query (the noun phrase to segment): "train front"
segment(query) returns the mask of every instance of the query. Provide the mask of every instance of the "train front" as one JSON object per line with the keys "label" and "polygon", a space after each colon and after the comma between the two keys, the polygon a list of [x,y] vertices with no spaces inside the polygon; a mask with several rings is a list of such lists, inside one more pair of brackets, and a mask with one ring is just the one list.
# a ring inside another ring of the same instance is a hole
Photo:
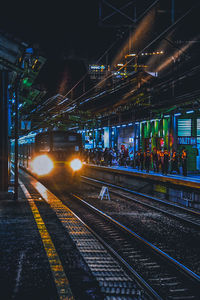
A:
{"label": "train front", "polygon": [[41,178],[49,179],[53,181],[51,182],[67,185],[72,185],[76,184],[79,180],[83,165],[81,160],[82,140],[80,134],[60,131],[54,131],[50,133],[41,134],[36,137],[36,154],[33,160],[32,165],[33,172],[37,174]]}

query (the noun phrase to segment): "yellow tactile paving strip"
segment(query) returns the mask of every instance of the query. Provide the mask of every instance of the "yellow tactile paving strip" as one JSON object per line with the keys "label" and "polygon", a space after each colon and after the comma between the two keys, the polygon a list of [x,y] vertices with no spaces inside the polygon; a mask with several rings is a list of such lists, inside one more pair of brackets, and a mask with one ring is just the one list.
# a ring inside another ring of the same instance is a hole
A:
{"label": "yellow tactile paving strip", "polygon": [[19,181],[21,187],[28,201],[38,228],[43,245],[46,252],[55,283],[57,290],[58,296],[60,300],[73,300],[74,298],[71,291],[68,280],[65,273],[59,257],[57,253],[54,245],[49,234],[41,216],[37,207],[29,192],[28,191],[22,181]]}

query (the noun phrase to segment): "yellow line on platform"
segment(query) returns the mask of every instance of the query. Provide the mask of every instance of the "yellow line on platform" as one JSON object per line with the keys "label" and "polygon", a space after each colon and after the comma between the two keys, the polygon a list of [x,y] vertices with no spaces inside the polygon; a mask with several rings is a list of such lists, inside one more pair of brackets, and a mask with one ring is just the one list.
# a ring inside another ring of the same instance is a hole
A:
{"label": "yellow line on platform", "polygon": [[54,279],[58,294],[60,300],[73,300],[74,298],[71,291],[68,280],[65,273],[59,257],[57,253],[54,245],[48,232],[43,220],[35,203],[27,189],[20,179],[19,181],[20,185],[28,201],[38,228],[43,245],[47,255],[50,266]]}

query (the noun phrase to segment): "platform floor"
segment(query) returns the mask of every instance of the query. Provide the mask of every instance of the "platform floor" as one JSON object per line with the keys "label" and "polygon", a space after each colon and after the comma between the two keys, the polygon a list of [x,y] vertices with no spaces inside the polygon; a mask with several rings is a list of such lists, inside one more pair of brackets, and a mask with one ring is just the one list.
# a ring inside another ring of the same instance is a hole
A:
{"label": "platform floor", "polygon": [[0,254],[0,282],[1,296],[3,300],[12,299],[57,299],[57,295],[48,260],[44,250],[34,218],[28,202],[20,187],[19,190],[19,197],[18,201],[4,199],[0,201]]}
{"label": "platform floor", "polygon": [[[88,299],[100,300],[100,291],[94,278],[75,247],[70,235],[66,231],[48,204],[42,200],[41,196],[29,183],[29,179],[23,178],[23,182],[20,180],[18,200],[8,199],[2,197],[0,201],[0,287],[2,300],[31,300],[40,299],[45,300],[84,299]],[[91,294],[94,290],[94,295]]]}
{"label": "platform floor", "polygon": [[[138,175],[141,174],[149,175],[158,176],[162,178],[166,178],[177,179],[185,181],[189,181],[193,182],[200,183],[200,174],[188,174],[188,176],[179,175],[174,173],[172,174],[162,175],[161,173],[157,172],[150,171],[148,174],[145,170],[141,171],[135,168],[133,168],[129,166],[118,166],[114,165],[112,166],[104,166],[102,167],[110,168],[118,170],[120,170],[132,172],[138,174]],[[98,165],[90,164],[89,165],[97,166]]]}

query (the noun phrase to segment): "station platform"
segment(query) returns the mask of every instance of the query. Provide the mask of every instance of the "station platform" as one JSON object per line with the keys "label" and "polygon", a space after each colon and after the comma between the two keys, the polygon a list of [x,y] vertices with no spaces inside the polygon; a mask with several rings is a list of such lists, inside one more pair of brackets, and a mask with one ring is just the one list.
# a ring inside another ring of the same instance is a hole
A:
{"label": "station platform", "polygon": [[56,299],[57,295],[49,266],[47,257],[43,248],[31,210],[27,200],[20,187],[19,190],[19,198],[17,202],[12,199],[2,199],[0,202],[0,247],[1,251],[0,264],[0,272],[1,276],[0,283],[1,294],[3,295],[3,299]]}
{"label": "station platform", "polygon": [[25,185],[20,179],[18,200],[11,199],[9,192],[0,201],[0,281],[1,298],[4,300],[31,300],[40,299],[44,300],[85,299],[100,299],[99,295],[90,298],[89,293],[99,293],[97,284],[92,275],[88,272],[87,268],[82,261],[78,252],[75,247],[69,234],[66,234],[64,228],[50,208],[48,204],[44,202],[37,192],[32,188],[30,194]]}
{"label": "station platform", "polygon": [[200,189],[200,174],[189,174],[189,175],[185,177],[181,175],[173,174],[162,175],[161,173],[158,173],[151,171],[148,173],[145,171],[140,171],[134,168],[127,166],[102,166],[91,164],[86,164],[87,167],[96,169],[100,169],[103,171],[109,172],[113,172],[118,174],[131,175],[138,178],[149,179],[155,181],[177,185],[182,186],[198,189]]}
{"label": "station platform", "polygon": [[139,195],[144,196],[148,196],[167,201],[183,206],[194,209],[200,210],[200,175],[190,175],[186,177],[181,175],[173,174],[164,175],[150,171],[148,174],[146,171],[139,171],[136,169],[130,167],[116,166],[102,166],[91,164],[85,164],[83,172],[83,175],[88,178],[91,178],[95,180],[100,180],[106,184],[106,182],[109,184],[114,184],[133,191]]}

